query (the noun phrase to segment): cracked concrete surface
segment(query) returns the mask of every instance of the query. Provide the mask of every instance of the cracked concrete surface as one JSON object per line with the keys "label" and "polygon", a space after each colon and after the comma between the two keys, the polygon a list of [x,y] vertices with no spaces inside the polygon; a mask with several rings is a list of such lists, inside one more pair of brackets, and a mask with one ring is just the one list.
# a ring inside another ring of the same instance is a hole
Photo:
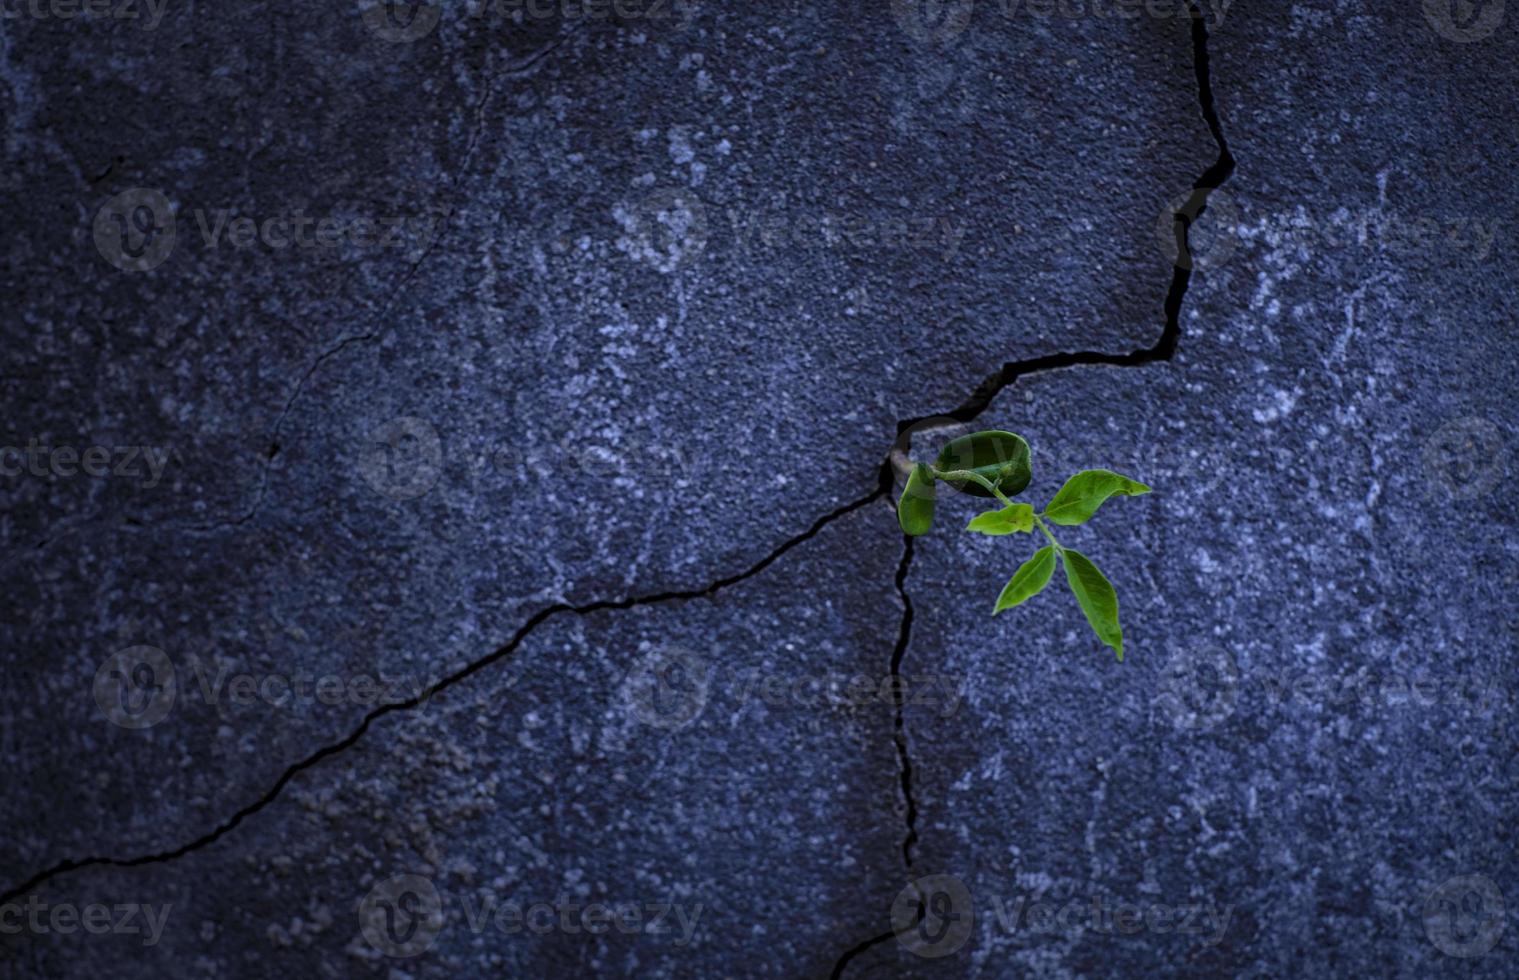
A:
{"label": "cracked concrete surface", "polygon": [[[170,10],[156,30],[59,18],[6,22],[7,196],[20,225],[7,262],[6,443],[171,447],[163,481],[5,478],[5,643],[15,680],[3,690],[7,900],[171,906],[160,935],[0,934],[0,954],[22,975],[569,973],[819,976],[888,925],[892,903],[914,874],[952,874],[969,888],[979,925],[954,956],[915,957],[888,936],[844,964],[846,975],[1505,973],[1515,930],[1475,957],[1424,911],[1448,880],[1478,874],[1519,902],[1513,838],[1511,467],[1505,449],[1451,470],[1444,449],[1512,431],[1513,248],[1506,225],[1512,110],[1489,83],[1512,75],[1512,32],[1452,43],[1417,11],[1235,9],[1210,31],[1212,94],[1241,168],[1194,229],[1197,267],[1166,364],[1025,372],[986,404],[980,423],[1022,431],[1035,447],[1034,497],[1088,465],[1133,472],[1159,492],[1105,509],[1081,535],[1118,587],[1134,655],[1120,668],[1102,656],[1064,595],[992,621],[983,611],[1021,555],[956,533],[958,500],[908,559],[879,485],[881,456],[902,422],[954,408],[1001,363],[1044,366],[1054,352],[1155,350],[1175,287],[1163,219],[1219,152],[1202,116],[1187,19],[1046,19],[981,4],[958,36],[922,44],[901,12],[705,4],[664,20],[522,21],[461,7],[409,45],[371,36],[359,11]],[[326,216],[407,217],[394,247],[240,248],[202,235],[220,211],[262,219],[301,211]],[[1008,927],[1006,909],[1039,898],[1230,909],[1218,940],[1182,931]],[[157,187],[177,208],[174,254],[152,272],[120,272],[96,251],[90,227],[103,203],[130,187]],[[179,687],[167,717],[143,730],[111,725],[94,694],[103,662],[134,645],[162,649]],[[512,928],[482,909],[665,904],[671,929]],[[426,878],[442,916],[421,924],[419,957],[386,956],[379,894],[402,874]],[[216,678],[340,678],[343,696],[238,701]],[[1338,697],[1325,680],[1436,679],[1439,699]],[[376,675],[394,683],[366,698],[347,682]],[[1429,579],[1434,567],[1474,569],[1470,579]]]}

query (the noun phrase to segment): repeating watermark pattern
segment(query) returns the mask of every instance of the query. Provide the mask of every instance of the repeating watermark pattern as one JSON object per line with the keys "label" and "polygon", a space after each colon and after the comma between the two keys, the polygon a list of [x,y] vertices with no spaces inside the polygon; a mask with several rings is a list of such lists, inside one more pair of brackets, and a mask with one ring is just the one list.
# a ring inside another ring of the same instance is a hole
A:
{"label": "repeating watermark pattern", "polygon": [[1422,257],[1483,262],[1493,253],[1503,228],[1501,219],[1491,216],[1410,213],[1385,207],[1340,208],[1321,216],[1302,211],[1268,213],[1248,225],[1237,222],[1233,225],[1241,239],[1260,239],[1275,248],[1292,248],[1314,253],[1369,248],[1400,258]]}
{"label": "repeating watermark pattern", "polygon": [[[1156,229],[1162,253],[1173,266],[1183,269],[1205,271],[1220,267],[1234,251],[1239,240],[1239,211],[1228,194],[1218,190],[1208,191],[1205,202],[1197,201],[1203,191],[1195,189],[1173,199],[1158,217]],[[1195,218],[1189,216],[1200,204],[1202,208]]]}
{"label": "repeating watermark pattern", "polygon": [[494,894],[450,896],[440,892],[432,880],[419,874],[401,874],[376,884],[359,903],[360,932],[367,942],[385,956],[403,958],[416,957],[431,948],[451,921],[457,921],[476,937],[489,929],[506,936],[562,934],[645,936],[668,939],[675,947],[685,947],[694,940],[704,905],[649,900],[582,902],[563,898],[541,901],[504,901]]}
{"label": "repeating watermark pattern", "polygon": [[1427,937],[1442,953],[1455,958],[1473,958],[1485,955],[1495,947],[1506,927],[1506,911],[1502,892],[1490,878],[1480,874],[1467,874],[1447,879],[1428,894],[1424,905],[1422,918]]}
{"label": "repeating watermark pattern", "polygon": [[[655,474],[669,474],[676,489],[694,484],[710,473],[710,464],[688,449],[688,443],[678,437],[661,437],[654,435],[624,435],[614,438],[604,434],[596,434],[586,438],[568,433],[548,451],[530,453],[527,458],[537,467],[541,466],[546,475],[597,482],[629,478],[637,479],[644,490],[650,489],[649,477]],[[510,468],[515,459],[509,454],[497,454],[498,467]]]}
{"label": "repeating watermark pattern", "polygon": [[[1160,901],[1147,897],[1127,902],[1101,894],[1057,893],[1053,888],[991,897],[989,913],[978,916],[985,926],[1007,935],[1054,935],[1076,938],[1088,933],[1108,937],[1125,937],[1143,934],[1193,936],[1204,946],[1216,946],[1225,939],[1234,916],[1234,905],[1191,897],[1180,903]],[[953,955],[969,941],[978,919],[977,904],[965,883],[951,874],[938,874],[916,879],[898,894],[891,908],[892,931],[903,948],[917,956],[933,959]]]}
{"label": "repeating watermark pattern", "polygon": [[881,217],[833,212],[792,214],[781,211],[766,212],[729,208],[725,213],[734,244],[744,254],[754,254],[762,247],[767,250],[791,249],[812,252],[827,251],[912,250],[932,253],[947,263],[955,260],[969,227],[964,219],[946,215],[923,215],[908,217]]}
{"label": "repeating watermark pattern", "polygon": [[384,41],[395,43],[409,43],[430,35],[441,20],[443,8],[441,0],[403,0],[399,3],[388,0],[372,0],[361,5],[361,16],[365,25],[372,34]]}
{"label": "repeating watermark pattern", "polygon": [[[1005,20],[1028,18],[1039,22],[1095,20],[1136,21],[1140,19],[1165,20],[1211,18],[1211,25],[1222,27],[1233,0],[1060,0],[996,0],[989,5]],[[946,47],[961,37],[969,26],[976,6],[975,0],[891,0],[892,15],[899,28],[914,42],[925,47]]]}
{"label": "repeating watermark pattern", "polygon": [[1423,10],[1427,22],[1440,37],[1459,43],[1469,43],[1483,40],[1495,33],[1502,24],[1505,16],[1505,0],[1423,0]]}
{"label": "repeating watermark pattern", "polygon": [[917,879],[899,892],[891,907],[890,919],[892,931],[903,948],[917,956],[934,959],[952,955],[965,945],[974,930],[975,911],[971,893],[963,881],[950,874],[935,874]]}
{"label": "repeating watermark pattern", "polygon": [[1219,269],[1244,242],[1259,242],[1276,252],[1300,252],[1311,256],[1368,249],[1395,259],[1421,258],[1451,263],[1479,263],[1487,261],[1506,238],[1503,221],[1497,217],[1409,212],[1382,205],[1371,207],[1343,207],[1321,215],[1302,209],[1261,214],[1245,221],[1232,199],[1219,190],[1208,195],[1206,208],[1190,230],[1190,260],[1181,248],[1182,209],[1191,196],[1178,197],[1162,212],[1157,223],[1158,237],[1167,260],[1184,268]]}
{"label": "repeating watermark pattern", "polygon": [[93,223],[93,238],[98,251],[110,264],[123,271],[136,272],[150,271],[163,263],[174,250],[177,234],[175,211],[167,197],[158,191],[144,188],[132,188],[113,196],[98,210]]}
{"label": "repeating watermark pattern", "polygon": [[[788,209],[782,201],[772,207],[728,206],[716,222],[695,192],[684,189],[663,189],[617,207],[613,213],[622,230],[614,246],[631,259],[669,273],[690,264],[715,247],[722,231],[727,236],[721,240],[739,253],[751,257],[763,252],[796,251],[815,254],[826,252],[920,251],[947,263],[957,261],[970,222],[950,214],[879,216],[841,211]],[[567,251],[570,242],[561,240],[561,246]]]}
{"label": "repeating watermark pattern", "polygon": [[891,0],[892,15],[897,24],[913,41],[926,46],[943,46],[957,39],[969,26],[974,6],[974,0]]}
{"label": "repeating watermark pattern", "polygon": [[239,250],[261,247],[276,251],[292,248],[314,249],[319,248],[335,249],[350,246],[363,249],[401,249],[432,242],[445,216],[443,212],[423,215],[389,215],[374,217],[363,215],[330,214],[319,216],[306,213],[304,209],[261,217],[238,214],[228,207],[209,210],[197,209],[192,212],[201,240],[208,249],[220,248],[224,244]]}
{"label": "repeating watermark pattern", "polygon": [[1225,938],[1234,913],[1234,905],[1221,905],[1211,900],[1170,903],[1145,898],[1133,901],[1113,901],[1101,895],[1054,898],[1042,892],[1033,895],[1021,894],[1009,899],[998,897],[993,900],[994,919],[1004,932],[1076,936],[1089,932],[1104,936],[1133,936],[1142,934],[1194,936],[1205,946],[1216,946]]}
{"label": "repeating watermark pattern", "polygon": [[1107,20],[1134,21],[1143,18],[1154,20],[1190,19],[1211,15],[1211,26],[1223,27],[1232,0],[1100,0],[997,0],[1001,15],[1010,19],[1024,14],[1040,21],[1058,20]]}
{"label": "repeating watermark pattern", "polygon": [[[229,247],[235,250],[262,249],[277,253],[291,249],[399,249],[418,254],[435,240],[448,216],[446,209],[420,214],[375,216],[341,213],[309,214],[302,208],[261,216],[241,214],[230,208],[196,208],[190,212],[198,237],[206,251]],[[161,191],[135,187],[110,198],[98,209],[92,229],[97,250],[108,263],[125,272],[146,272],[161,266],[174,252],[181,237],[181,212]]]}
{"label": "repeating watermark pattern", "polygon": [[235,672],[231,665],[208,666],[193,654],[188,656],[189,683],[181,685],[179,672],[164,650],[149,646],[134,646],[110,655],[98,668],[93,687],[94,699],[108,721],[123,728],[137,730],[150,728],[164,720],[182,699],[198,694],[205,706],[286,710],[303,705],[375,707],[390,704],[425,704],[430,683],[425,678],[361,673],[351,675],[299,673],[263,673]]}
{"label": "repeating watermark pattern", "polygon": [[1426,473],[1431,477],[1430,486],[1437,487],[1454,499],[1462,501],[1477,499],[1491,492],[1500,482],[1505,468],[1506,446],[1502,431],[1488,419],[1477,417],[1462,417],[1446,423],[1424,443],[1423,460]]}
{"label": "repeating watermark pattern", "polygon": [[[514,24],[548,21],[567,23],[612,21],[666,23],[689,25],[701,9],[695,0],[463,0],[448,7],[457,16],[472,19],[493,18]],[[392,43],[411,43],[430,36],[440,24],[443,12],[442,0],[405,0],[398,2],[374,1],[360,4],[362,19],[368,30],[381,40]]]}
{"label": "repeating watermark pattern", "polygon": [[411,500],[422,496],[432,489],[441,477],[443,460],[441,439],[436,429],[426,420],[412,416],[402,416],[389,420],[372,430],[359,455],[358,470],[365,481],[377,493],[398,501]]}
{"label": "repeating watermark pattern", "polygon": [[177,675],[173,664],[162,650],[148,646],[135,646],[113,653],[98,668],[93,687],[93,693],[98,706],[111,723],[123,728],[138,730],[149,728],[163,720],[173,708],[177,697]]}
{"label": "repeating watermark pattern", "polygon": [[113,446],[91,445],[81,449],[71,446],[53,446],[39,437],[30,437],[25,448],[14,446],[0,446],[0,475],[69,478],[81,475],[98,479],[116,479],[139,482],[144,489],[152,489],[160,484],[172,451],[166,447],[143,446]]}
{"label": "repeating watermark pattern", "polygon": [[1207,643],[1175,651],[1162,672],[1155,703],[1178,729],[1208,729],[1221,723],[1233,714],[1239,697],[1240,673],[1234,654],[1222,645]]}
{"label": "repeating watermark pattern", "polygon": [[1322,708],[1347,707],[1355,703],[1368,708],[1380,706],[1394,709],[1448,707],[1485,713],[1508,705],[1513,701],[1512,695],[1497,681],[1465,675],[1404,674],[1362,671],[1335,675],[1265,676],[1260,681],[1271,704],[1277,706],[1293,703]]}
{"label": "repeating watermark pattern", "polygon": [[879,676],[833,672],[800,672],[772,673],[718,665],[681,648],[662,646],[646,652],[625,679],[622,697],[636,720],[660,728],[681,728],[695,720],[708,706],[720,701],[741,708],[755,704],[776,709],[862,708],[876,706],[893,709],[898,702],[947,719],[955,714],[965,698],[965,678],[943,675],[888,674]]}
{"label": "repeating watermark pattern", "polygon": [[1338,673],[1266,673],[1243,676],[1231,651],[1216,644],[1204,644],[1176,652],[1163,669],[1155,703],[1178,729],[1206,730],[1217,726],[1234,714],[1247,689],[1263,693],[1265,707],[1279,708],[1294,704],[1313,709],[1341,710],[1355,706],[1385,710],[1445,709],[1483,714],[1504,708],[1516,702],[1511,690],[1499,680],[1462,674],[1401,673],[1363,669]]}
{"label": "repeating watermark pattern", "polygon": [[141,936],[144,948],[158,945],[173,904],[165,903],[160,906],[136,903],[105,904],[93,903],[81,906],[71,903],[50,904],[36,895],[30,895],[25,902],[0,903],[0,935],[14,935],[25,933],[36,935],[73,935],[81,932],[90,935],[122,935]]}
{"label": "repeating watermark pattern", "polygon": [[700,198],[692,191],[680,187],[656,191],[616,209],[614,215],[624,231],[616,243],[618,248],[634,260],[650,265],[662,272],[671,273],[700,256],[707,246],[709,232],[706,211]]}
{"label": "repeating watermark pattern", "polygon": [[0,20],[28,19],[33,20],[101,20],[134,22],[145,31],[154,31],[161,22],[169,0],[0,0]]}
{"label": "repeating watermark pattern", "polygon": [[629,673],[623,685],[623,700],[635,718],[646,725],[672,730],[684,727],[700,715],[707,703],[710,686],[710,665],[695,653],[677,647],[661,645],[645,653]]}
{"label": "repeating watermark pattern", "polygon": [[431,880],[417,874],[401,874],[377,883],[364,897],[358,908],[361,935],[377,950],[389,957],[404,958],[413,957],[425,952],[435,943],[445,924],[445,918],[442,897]]}

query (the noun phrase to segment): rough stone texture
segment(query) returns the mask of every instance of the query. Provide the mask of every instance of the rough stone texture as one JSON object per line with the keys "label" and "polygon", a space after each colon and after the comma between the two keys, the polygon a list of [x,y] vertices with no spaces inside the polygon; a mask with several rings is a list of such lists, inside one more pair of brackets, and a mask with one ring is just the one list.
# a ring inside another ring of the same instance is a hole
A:
{"label": "rough stone texture", "polygon": [[[952,873],[967,885],[977,917],[975,936],[952,958],[927,962],[884,944],[856,961],[861,975],[950,976],[1511,976],[1519,939],[1511,922],[1493,946],[1470,924],[1471,958],[1448,955],[1432,941],[1425,903],[1453,878],[1482,874],[1503,892],[1511,921],[1519,878],[1515,832],[1515,586],[1514,391],[1515,253],[1511,190],[1501,163],[1517,152],[1510,104],[1491,85],[1513,74],[1513,27],[1482,43],[1443,43],[1416,11],[1346,7],[1316,12],[1236,10],[1212,39],[1213,83],[1238,166],[1197,233],[1200,255],[1175,362],[1141,369],[1084,368],[1026,379],[992,406],[981,422],[1022,432],[1037,449],[1030,499],[1041,503],[1074,469],[1101,465],[1142,476],[1157,493],[1107,504],[1088,526],[1060,533],[1111,575],[1121,599],[1128,651],[1122,667],[1092,636],[1058,573],[1048,593],[988,624],[983,610],[1033,545],[943,533],[919,545],[906,587],[918,611],[906,671],[930,661],[967,680],[965,704],[953,718],[908,708],[920,778],[921,873]],[[1230,911],[1222,938],[1199,916],[1197,934],[1088,928],[1089,910],[1040,929],[1028,908],[1088,910],[1097,900],[1110,918],[1120,905]],[[940,520],[951,529],[974,511],[962,500]],[[1495,913],[1468,898],[1472,924]]]}
{"label": "rough stone texture", "polygon": [[[1095,643],[1060,581],[1024,610],[985,616],[1026,543],[960,535],[968,501],[950,500],[904,580],[915,614],[901,666],[918,840],[908,849],[891,705],[835,688],[823,707],[798,702],[797,688],[886,674],[900,633],[899,539],[883,499],[851,510],[746,579],[702,598],[672,598],[743,573],[832,511],[868,496],[898,420],[950,409],[1001,362],[1084,348],[1121,353],[1156,342],[1170,269],[1157,222],[1217,154],[1201,118],[1185,19],[1041,16],[986,2],[953,37],[924,40],[907,6],[671,4],[668,19],[521,19],[458,6],[413,44],[371,36],[358,9],[170,8],[159,25],[24,18],[3,22],[8,211],[17,223],[6,262],[5,444],[169,446],[163,480],[3,477],[4,646],[14,682],[0,692],[6,892],[63,860],[171,852],[258,807],[217,841],[143,868],[70,870],[23,892],[53,903],[174,903],[162,937],[0,934],[0,955],[21,975],[819,975],[887,926],[890,903],[912,877],[945,872],[966,883],[979,921],[966,947],[940,960],[911,956],[888,938],[848,960],[847,976],[1510,974],[1517,930],[1474,959],[1442,953],[1424,920],[1425,897],[1453,876],[1481,874],[1519,903],[1514,836],[1512,463],[1514,327],[1512,24],[1469,44],[1442,38],[1419,9],[1231,7],[1212,27],[1212,88],[1239,166],[1193,237],[1200,254],[1176,359],[1139,368],[1085,367],[1021,379],[979,421],[1023,432],[1036,447],[1035,497],[1075,469],[1105,464],[1157,486],[1067,533],[1118,585],[1131,654],[1120,667]],[[205,697],[196,674],[397,679],[400,699],[503,648],[540,609],[638,597],[657,601],[542,619],[511,651],[414,710],[385,713],[347,744],[374,705],[362,695],[272,705]],[[467,919],[485,901],[700,904],[690,944],[652,935],[473,931]],[[1230,909],[1223,937],[1004,929],[995,913],[1037,896]],[[238,248],[201,239],[219,208],[260,219],[290,213],[411,219],[394,247]],[[91,227],[102,204],[133,187],[159,188],[177,210],[174,254],[151,272],[120,272],[97,253]],[[145,731],[109,725],[93,694],[99,667],[114,652],[141,643],[165,650],[180,686],[169,717]],[[448,918],[423,956],[387,959],[364,936],[361,900],[403,872],[434,881]],[[696,720],[671,730],[638,720],[639,667],[679,649],[700,656],[710,686]],[[1442,681],[1433,705],[1391,691],[1361,700],[1330,685],[1369,678]],[[1465,434],[1498,453],[1466,474],[1442,450]],[[272,792],[282,772],[326,746],[342,748]]]}
{"label": "rough stone texture", "polygon": [[[15,953],[38,976],[127,957],[126,976],[236,972],[331,976],[405,971],[409,975],[722,975],[738,950],[750,953],[745,974],[777,977],[826,974],[838,952],[836,939],[872,930],[875,911],[900,887],[900,816],[893,811],[892,705],[880,693],[901,612],[894,591],[859,589],[860,580],[890,582],[900,550],[888,507],[880,503],[840,519],[775,569],[706,598],[549,619],[505,660],[429,700],[421,710],[382,718],[351,750],[314,769],[244,827],[203,850],[150,870],[82,872],[72,885],[101,903],[173,904],[162,939],[145,949],[139,936],[103,936],[86,948],[59,936],[31,937]],[[436,885],[445,914],[423,959],[387,960],[366,941],[355,908],[376,885],[400,874],[425,875]],[[496,917],[501,906],[674,905],[663,934],[540,932]],[[671,674],[659,701],[645,695],[643,668],[687,656],[690,672]],[[856,677],[871,680],[871,695],[854,695]]]}
{"label": "rough stone texture", "polygon": [[[491,649],[541,606],[694,588],[742,570],[834,508],[869,493],[898,418],[937,411],[1004,356],[1056,346],[1136,346],[1151,335],[1166,258],[1154,245],[1154,219],[1209,145],[1196,113],[1184,23],[1091,24],[1070,35],[1032,33],[987,11],[953,45],[922,47],[883,13],[861,20],[796,5],[760,10],[707,8],[663,21],[507,24],[458,11],[416,44],[387,45],[369,36],[357,12],[166,16],[156,31],[45,21],[18,30],[7,55],[13,88],[27,98],[12,133],[24,165],[10,188],[36,231],[13,247],[23,342],[7,350],[15,439],[172,447],[162,483],[150,489],[108,480],[19,480],[7,486],[11,625],[29,679],[8,694],[19,755],[68,769],[107,752],[117,764],[98,780],[30,781],[17,803],[14,874],[65,856],[156,851],[203,835],[309,751],[352,730],[364,706],[230,713],[196,702],[146,739],[103,730],[83,683],[113,651],[137,643],[163,648],[184,676],[192,656],[249,675],[386,673],[416,687]],[[408,247],[347,251],[209,247],[199,235],[222,208],[236,215],[452,216]],[[102,201],[134,186],[158,187],[179,207],[175,252],[152,272],[122,273],[93,252],[91,222]],[[376,492],[363,463],[393,418],[415,418],[438,438],[438,457],[404,461],[397,479],[437,480],[423,496],[398,500]],[[695,194],[707,228],[704,241],[654,232],[646,202],[667,191]],[[926,217],[963,235],[952,258],[898,237],[898,224]],[[42,200],[68,212],[68,222],[21,204]],[[843,223],[833,245],[812,224]]]}

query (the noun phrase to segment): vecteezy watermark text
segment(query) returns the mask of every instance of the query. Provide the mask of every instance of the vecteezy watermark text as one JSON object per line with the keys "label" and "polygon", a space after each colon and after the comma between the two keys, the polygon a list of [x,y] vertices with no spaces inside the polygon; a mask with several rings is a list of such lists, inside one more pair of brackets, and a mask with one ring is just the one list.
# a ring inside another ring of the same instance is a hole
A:
{"label": "vecteezy watermark text", "polygon": [[430,682],[420,677],[360,673],[351,675],[298,673],[291,674],[238,672],[225,663],[211,669],[192,653],[187,659],[193,684],[182,684],[174,664],[162,650],[149,646],[135,646],[114,653],[99,665],[92,689],[98,706],[109,722],[128,729],[148,729],[168,716],[182,694],[198,694],[207,706],[290,708],[314,703],[329,707],[348,705],[368,707],[390,704],[425,704]]}
{"label": "vecteezy watermark text", "polygon": [[996,0],[1001,16],[1012,18],[1024,13],[1038,20],[1062,19],[1067,20],[1137,20],[1143,17],[1156,20],[1192,19],[1205,11],[1212,14],[1211,26],[1222,27],[1233,0],[1208,0],[1204,3],[1196,0]]}
{"label": "vecteezy watermark text", "polygon": [[143,30],[151,31],[156,29],[162,19],[168,0],[0,0],[0,20],[28,19],[37,20],[51,19],[66,20],[78,19],[128,21],[140,22]]}
{"label": "vecteezy watermark text", "polygon": [[704,910],[704,905],[648,900],[585,902],[560,897],[538,901],[503,900],[495,894],[451,896],[441,892],[429,877],[417,874],[401,874],[375,884],[359,904],[360,933],[373,948],[389,957],[413,957],[429,950],[450,920],[461,921],[474,936],[491,929],[505,936],[521,935],[574,934],[668,937],[677,948],[691,943]]}
{"label": "vecteezy watermark text", "polygon": [[[491,18],[514,24],[550,20],[599,22],[612,20],[652,22],[671,22],[687,26],[699,11],[697,0],[463,0],[447,4],[453,14],[466,18],[483,20]],[[411,43],[431,35],[441,22],[445,5],[439,0],[374,1],[360,7],[365,26],[381,40],[393,43]]]}
{"label": "vecteezy watermark text", "polygon": [[111,905],[96,903],[81,906],[70,903],[51,904],[32,894],[24,902],[11,902],[0,905],[0,935],[16,935],[21,933],[71,935],[82,931],[91,935],[143,935],[142,945],[149,948],[158,944],[173,903],[156,906],[150,904],[126,903]]}
{"label": "vecteezy watermark text", "polygon": [[[376,215],[340,212],[310,214],[302,207],[257,216],[223,208],[191,208],[189,213],[206,251],[228,246],[239,251],[260,248],[277,253],[292,249],[399,249],[420,252],[432,244],[448,216],[444,210],[415,214]],[[150,271],[165,262],[174,252],[185,222],[181,209],[162,192],[147,188],[131,188],[106,200],[97,212],[91,229],[97,250],[108,263],[124,271]]]}
{"label": "vecteezy watermark text", "polygon": [[1110,902],[1101,895],[1046,899],[1043,894],[1032,895],[1022,894],[1009,899],[993,898],[994,919],[1004,931],[1072,935],[1089,931],[1103,936],[1131,936],[1143,933],[1196,936],[1203,945],[1212,946],[1221,942],[1227,932],[1233,913],[1233,905],[1219,905],[1211,901],[1168,903],[1146,899]]}
{"label": "vecteezy watermark text", "polygon": [[952,955],[968,942],[978,921],[1010,935],[1016,933],[1074,936],[1086,933],[1109,937],[1126,937],[1145,933],[1197,937],[1204,946],[1215,946],[1223,940],[1232,921],[1234,906],[1196,898],[1174,903],[1145,898],[1132,901],[1115,900],[1105,895],[1053,894],[1047,887],[1033,893],[1016,893],[1010,898],[995,894],[990,901],[992,914],[987,916],[963,881],[951,874],[936,874],[914,880],[898,894],[891,908],[891,925],[900,945],[910,953],[928,959]]}
{"label": "vecteezy watermark text", "polygon": [[166,448],[147,446],[110,446],[92,445],[80,450],[72,446],[51,446],[37,437],[31,437],[24,449],[16,446],[0,446],[0,475],[68,478],[81,474],[97,479],[114,478],[141,481],[144,488],[150,489],[159,485],[171,451]]}
{"label": "vecteezy watermark text", "polygon": [[683,648],[666,645],[645,650],[626,677],[621,693],[626,707],[637,721],[660,728],[675,729],[690,723],[712,702],[720,698],[742,709],[756,704],[773,709],[859,708],[874,705],[894,707],[897,703],[951,717],[964,699],[964,678],[946,675],[885,674],[880,676],[806,671],[769,672],[728,668]]}

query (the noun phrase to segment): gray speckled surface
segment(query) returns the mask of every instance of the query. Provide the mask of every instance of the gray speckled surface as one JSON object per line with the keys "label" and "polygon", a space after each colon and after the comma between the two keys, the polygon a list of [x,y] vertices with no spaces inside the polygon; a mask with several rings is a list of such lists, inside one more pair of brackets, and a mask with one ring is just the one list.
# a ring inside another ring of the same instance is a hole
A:
{"label": "gray speckled surface", "polygon": [[[922,875],[953,875],[976,926],[942,958],[886,939],[843,962],[846,976],[1511,976],[1519,879],[1515,837],[1514,390],[1514,25],[1423,10],[1235,3],[1210,16],[1211,88],[1239,170],[1209,201],[1175,358],[1139,367],[1084,366],[1020,378],[979,419],[1034,444],[1035,501],[1075,469],[1106,465],[1156,486],[1068,533],[1118,585],[1130,655],[1115,665],[1061,588],[993,621],[985,612],[1027,543],[959,534],[970,501],[951,498],[908,562],[876,474],[899,421],[951,409],[1001,363],[1083,348],[1121,353],[1156,343],[1170,274],[1162,217],[1218,154],[1200,113],[1187,19],[1011,4],[872,5],[669,3],[656,15],[503,17],[515,4],[452,5],[415,41],[390,43],[367,28],[365,10],[166,5],[158,22],[21,15],[0,22],[6,135],[5,446],[152,446],[160,476],[1,476],[4,822],[0,956],[17,975],[827,975],[850,949],[886,932],[899,891]],[[35,926],[27,903],[171,906],[156,935]],[[137,202],[173,212],[174,246],[141,272],[112,243]],[[235,218],[329,218],[335,245],[232,244]],[[1159,917],[1129,931],[1075,912],[1045,929],[1018,911],[1094,904]],[[109,674],[147,647],[171,667],[174,699]],[[908,689],[898,744],[888,682],[895,652]],[[600,903],[629,916],[588,931],[584,906]],[[901,787],[899,743],[911,766],[913,842]],[[58,863],[170,855],[130,868]]]}

